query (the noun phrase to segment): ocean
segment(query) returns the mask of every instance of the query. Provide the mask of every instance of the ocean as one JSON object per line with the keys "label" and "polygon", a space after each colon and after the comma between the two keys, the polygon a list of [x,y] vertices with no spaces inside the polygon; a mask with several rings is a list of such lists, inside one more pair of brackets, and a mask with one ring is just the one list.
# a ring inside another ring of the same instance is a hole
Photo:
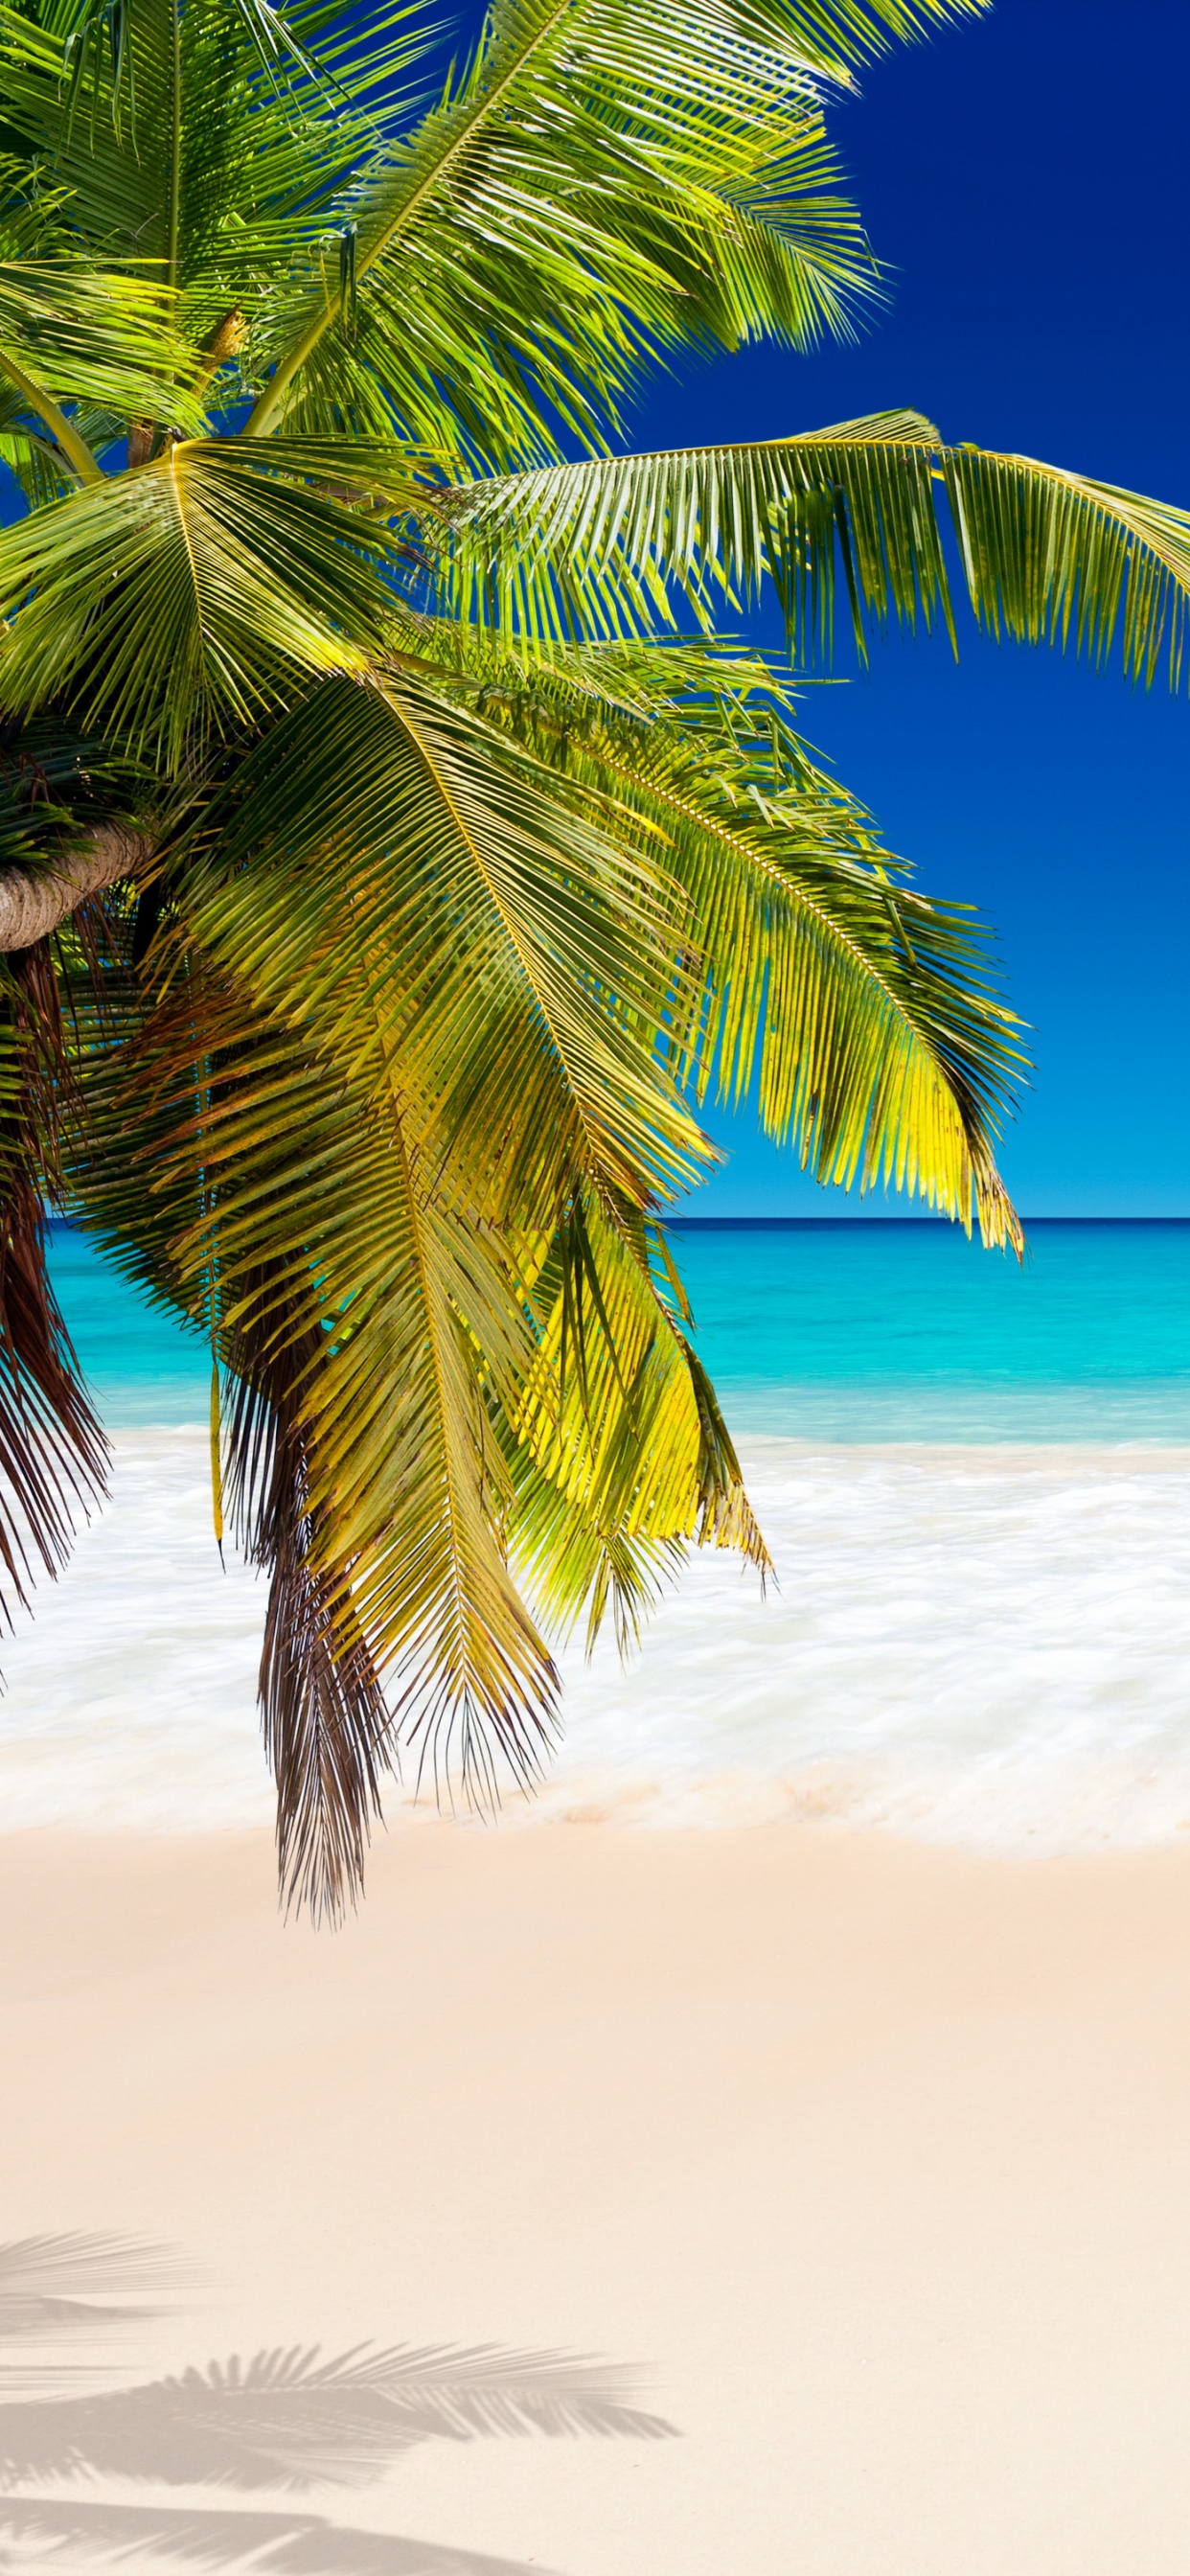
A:
{"label": "ocean", "polygon": [[[725,1555],[696,1556],[625,1669],[602,1641],[593,1659],[566,1648],[565,1739],[534,1800],[507,1799],[505,1824],[602,1817],[649,1826],[759,1822],[789,1816],[888,1830],[989,1851],[1036,1853],[1161,1841],[1190,1830],[1190,1223],[1035,1222],[1023,1269],[940,1224],[875,1220],[685,1224],[678,1243],[702,1351],[722,1397],[778,1572],[768,1590]],[[116,1450],[112,1503],[83,1533],[72,1564],[0,1650],[0,1824],[170,1829],[268,1823],[271,1811],[254,1702],[263,1590],[241,1565],[221,1570],[211,1534],[206,1425],[208,1354],[145,1307],[77,1233],[55,1228],[52,1255],[60,1299]],[[412,1783],[389,1792],[392,1817],[409,1807]]]}

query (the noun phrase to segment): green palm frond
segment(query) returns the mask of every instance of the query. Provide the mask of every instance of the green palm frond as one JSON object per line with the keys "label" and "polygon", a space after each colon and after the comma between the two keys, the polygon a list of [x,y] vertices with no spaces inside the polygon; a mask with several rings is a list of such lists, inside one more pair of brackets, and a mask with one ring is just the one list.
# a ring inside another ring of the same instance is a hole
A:
{"label": "green palm frond", "polygon": [[483,1402],[483,1379],[525,1366],[525,1327],[494,1237],[445,1217],[418,1185],[395,1091],[341,1081],[267,1022],[234,987],[191,971],[179,955],[161,999],[131,1035],[89,1057],[71,1177],[77,1205],[140,1281],[210,1334],[241,1390],[230,1411],[230,1503],[248,1550],[273,1576],[262,1676],[266,1729],[278,1781],[282,1874],[290,1895],[335,1911],[358,1877],[379,1775],[392,1759],[392,1729],[380,1677],[387,1670],[400,1730],[444,1772],[457,1767],[470,1794],[494,1793],[497,1754],[520,1780],[531,1776],[550,1733],[555,1685],[551,1662],[511,1584],[498,1540],[505,1482]]}
{"label": "green palm frond", "polygon": [[[89,486],[56,509],[35,513],[0,533],[0,613],[15,620],[0,652],[7,705],[31,711],[53,699],[84,725],[102,727],[144,756],[154,753],[175,773],[212,733],[250,724],[281,707],[303,673],[367,670],[384,648],[391,544],[379,519],[365,528],[345,504],[309,481],[284,478],[275,470],[289,461],[279,442],[208,439],[168,443],[155,462]],[[341,486],[354,488],[350,455],[336,459]],[[365,492],[377,468],[360,466]]]}
{"label": "green palm frond", "polygon": [[979,15],[988,0],[749,0],[734,13],[740,35],[754,38],[763,31],[769,42],[787,47],[796,58],[844,86],[852,84],[852,67],[880,55],[891,41],[910,42],[952,18]]}
{"label": "green palm frond", "polygon": [[202,939],[231,961],[265,1008],[285,1013],[300,994],[301,1023],[338,1057],[380,1074],[391,1056],[416,1106],[424,1156],[459,1169],[514,1223],[550,1230],[578,1181],[588,1178],[638,1204],[685,1188],[707,1158],[705,1140],[656,1056],[655,1034],[670,994],[673,944],[667,879],[592,824],[543,763],[476,715],[408,677],[365,689],[331,683],[293,711],[237,776],[235,801],[196,862],[187,905]]}
{"label": "green palm frond", "polygon": [[763,1574],[771,1570],[767,1550],[748,1503],[735,1453],[708,1382],[665,1293],[673,1266],[652,1261],[646,1227],[588,1194],[575,1200],[531,1286],[541,1321],[540,1339],[515,1422],[517,1502],[511,1525],[514,1549],[550,1617],[568,1627],[586,1608],[589,1645],[610,1606],[621,1648],[638,1635],[640,1615],[683,1564],[688,1543],[737,1549]]}
{"label": "green palm frond", "polygon": [[0,390],[0,461],[10,474],[27,509],[37,509],[75,488],[76,477],[42,420],[31,421],[26,397],[10,382]]}
{"label": "green palm frond", "polygon": [[666,835],[671,871],[690,897],[685,1009],[673,1013],[671,1042],[678,1075],[701,1100],[710,1087],[736,1107],[754,1090],[763,1128],[780,1144],[792,1143],[817,1180],[867,1190],[891,1182],[969,1226],[977,1214],[985,1242],[1021,1247],[1020,1229],[995,1167],[995,1142],[1022,1059],[1017,1022],[992,989],[984,934],[970,911],[921,896],[881,845],[865,813],[808,762],[798,741],[771,719],[766,735],[740,741],[740,725],[690,727],[684,740],[658,727],[630,761],[620,746],[590,760],[592,783]]}
{"label": "green palm frond", "polygon": [[100,266],[129,260],[179,290],[191,340],[204,344],[232,311],[243,310],[249,324],[302,244],[320,239],[351,176],[383,141],[382,115],[404,106],[407,74],[424,44],[403,6],[372,9],[367,30],[348,28],[323,6],[282,11],[251,0],[190,0],[182,12],[169,0],[104,0],[92,9],[46,1],[36,12],[0,4],[1,145],[37,181],[31,214],[44,213],[49,173],[56,228]]}
{"label": "green palm frond", "polygon": [[754,1091],[763,1127],[821,1180],[867,1190],[889,1181],[969,1225],[977,1215],[986,1241],[1020,1247],[1020,1229],[995,1168],[995,1141],[1023,1063],[1018,1024],[995,993],[985,934],[970,910],[925,898],[879,840],[868,815],[809,758],[762,666],[697,645],[544,646],[518,658],[514,644],[470,631],[467,648],[485,721],[513,733],[549,764],[555,781],[608,836],[633,837],[673,888],[673,977],[657,1039],[673,1072],[698,1101],[711,1089],[735,1106]]}
{"label": "green palm frond", "polygon": [[675,622],[680,599],[710,628],[717,599],[750,604],[768,577],[779,587],[795,646],[803,654],[830,639],[838,573],[864,641],[864,619],[933,617],[946,600],[946,577],[933,484],[942,442],[932,424],[915,413],[897,412],[787,439],[587,460],[458,485],[449,498],[452,543],[441,564],[444,593],[455,613],[485,619],[519,636],[620,638]]}
{"label": "green palm frond", "polygon": [[942,508],[945,503],[971,608],[982,623],[1017,640],[1068,642],[1102,660],[1118,634],[1128,675],[1151,679],[1163,655],[1174,687],[1183,675],[1190,576],[1190,514],[1091,478],[1019,457],[948,445],[920,414],[895,412],[788,439],[590,461],[458,486],[448,504],[457,534],[441,579],[457,610],[525,635],[614,637],[675,622],[681,600],[708,626],[716,599],[751,601],[770,577],[781,600],[791,649],[804,659],[830,653],[840,597],[862,659],[872,630],[942,621],[955,633]]}
{"label": "green palm frond", "polygon": [[[46,16],[62,42],[64,61],[70,76],[70,104],[73,110],[80,97],[109,95],[118,115],[122,106],[134,111],[136,89],[132,42],[138,29],[137,13],[127,0],[66,0]],[[224,26],[238,29],[267,73],[296,69],[317,81],[317,69],[293,28],[267,0],[227,0],[223,14]]]}
{"label": "green palm frond", "polygon": [[[427,439],[444,377],[452,384],[451,424],[484,456],[549,447],[542,401],[587,437],[622,403],[654,349],[683,342],[732,347],[765,330],[805,347],[823,330],[838,330],[875,273],[852,206],[835,191],[836,167],[822,136],[821,74],[838,77],[888,30],[903,34],[943,10],[727,7],[719,0],[683,0],[662,15],[635,0],[506,0],[492,14],[466,74],[407,140],[391,139],[342,200],[341,224],[351,232],[351,329],[360,362],[409,434]],[[348,285],[332,238],[319,259],[297,268],[260,348],[271,373],[252,420],[258,431],[296,410],[304,426],[330,420],[337,374],[319,356],[343,315]]]}
{"label": "green palm frond", "polygon": [[948,450],[942,467],[971,604],[983,624],[1018,641],[1067,644],[1103,663],[1118,640],[1125,674],[1150,683],[1164,660],[1171,688],[1190,678],[1186,655],[1190,593],[1190,513],[1087,476],[1047,466],[1029,458],[989,453],[972,446]]}
{"label": "green palm frond", "polygon": [[0,260],[0,372],[61,437],[60,424],[38,399],[45,394],[54,408],[84,403],[112,410],[121,418],[147,416],[197,431],[205,424],[192,386],[198,365],[175,327],[171,296],[155,283],[129,274],[93,273],[76,260],[40,261]]}
{"label": "green palm frond", "polygon": [[496,1795],[500,1764],[527,1783],[551,1737],[555,1685],[551,1665],[505,1569],[507,1546],[553,1621],[632,1602],[631,1566],[675,1560],[687,1538],[737,1547],[767,1563],[714,1402],[652,1278],[640,1225],[610,1226],[597,1200],[575,1205],[541,1260],[523,1253],[435,1169],[432,1185],[394,1072],[384,1086],[306,1057],[228,986],[194,978],[172,935],[155,955],[167,986],[141,1026],[85,1059],[85,1112],[70,1176],[79,1206],[152,1292],[177,1304],[235,1373],[228,1494],[242,1541],[273,1577],[261,1689],[279,1793],[283,1877],[290,1894],[335,1911],[359,1870],[380,1777],[400,1740],[473,1795]]}

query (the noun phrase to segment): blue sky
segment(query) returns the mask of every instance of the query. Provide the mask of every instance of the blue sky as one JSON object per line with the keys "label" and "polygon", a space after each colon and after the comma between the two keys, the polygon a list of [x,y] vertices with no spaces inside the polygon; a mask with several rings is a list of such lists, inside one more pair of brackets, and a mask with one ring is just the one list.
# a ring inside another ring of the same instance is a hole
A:
{"label": "blue sky", "polygon": [[[1183,0],[1000,0],[995,11],[883,58],[832,122],[877,253],[891,269],[889,309],[872,314],[857,345],[804,358],[762,349],[656,381],[634,424],[634,444],[773,435],[903,404],[927,410],[947,435],[1025,452],[1189,504],[1185,103],[1190,75],[1190,9]],[[957,669],[946,646],[922,641],[878,647],[867,679],[805,695],[803,729],[876,813],[891,845],[915,861],[923,888],[977,902],[996,926],[1010,996],[1032,1025],[1033,1079],[1002,1157],[1019,1205],[1029,1214],[1190,1214],[1185,981],[1190,970],[1190,698],[1136,693],[1118,675],[987,643],[966,627]],[[732,1160],[691,1209],[695,1214],[858,1214],[857,1202],[810,1185],[744,1121],[710,1117]]]}

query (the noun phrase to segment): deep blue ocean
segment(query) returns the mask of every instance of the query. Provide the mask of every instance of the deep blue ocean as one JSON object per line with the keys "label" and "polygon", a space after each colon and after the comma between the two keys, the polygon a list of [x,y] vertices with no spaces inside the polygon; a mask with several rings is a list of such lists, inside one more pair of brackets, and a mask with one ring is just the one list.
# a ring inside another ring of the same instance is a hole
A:
{"label": "deep blue ocean", "polygon": [[[951,1226],[926,1221],[691,1222],[675,1229],[675,1250],[692,1299],[700,1349],[735,1428],[789,1438],[851,1442],[1190,1441],[1190,1222],[1037,1221],[1030,1225],[1027,1261],[985,1252]],[[205,1421],[209,1382],[207,1347],[149,1308],[78,1233],[56,1225],[51,1259],[60,1297],[83,1366],[113,1429]]]}

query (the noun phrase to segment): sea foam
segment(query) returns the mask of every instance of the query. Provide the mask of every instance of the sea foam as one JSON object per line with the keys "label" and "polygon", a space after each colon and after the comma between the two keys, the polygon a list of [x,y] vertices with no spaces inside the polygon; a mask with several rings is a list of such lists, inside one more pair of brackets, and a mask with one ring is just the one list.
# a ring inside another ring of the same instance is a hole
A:
{"label": "sea foam", "polygon": [[[589,1663],[578,1644],[565,1650],[565,1736],[534,1800],[505,1799],[506,1825],[591,1817],[651,1826],[748,1824],[790,1816],[883,1829],[990,1851],[1036,1853],[1163,1841],[1190,1828],[1190,1452],[1168,1447],[825,1447],[756,1437],[745,1444],[745,1467],[779,1577],[763,1596],[756,1575],[717,1552],[698,1555],[654,1619],[627,1670],[604,1640]],[[260,1582],[233,1561],[221,1572],[211,1533],[205,1435],[177,1430],[117,1433],[113,1502],[82,1535],[72,1566],[4,1645],[7,1693],[0,1705],[0,1823],[194,1830],[267,1824],[271,1810],[253,1695],[264,1603]],[[393,1820],[410,1805],[410,1780],[385,1800]]]}

